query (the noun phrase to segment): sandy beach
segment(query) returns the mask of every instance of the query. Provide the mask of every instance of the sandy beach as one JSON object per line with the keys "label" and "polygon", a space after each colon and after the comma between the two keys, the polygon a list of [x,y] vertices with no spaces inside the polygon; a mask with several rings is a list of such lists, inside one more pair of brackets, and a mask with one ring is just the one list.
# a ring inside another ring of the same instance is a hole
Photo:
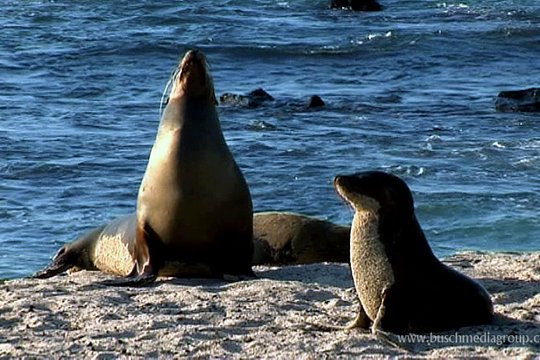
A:
{"label": "sandy beach", "polygon": [[155,284],[141,288],[106,287],[98,282],[111,278],[101,273],[85,271],[44,280],[20,279],[7,281],[0,285],[0,358],[90,358],[97,359],[120,358],[222,358],[303,359],[377,357],[485,357],[530,358],[540,356],[540,253],[521,254],[465,252],[444,260],[447,264],[477,279],[490,292],[495,305],[496,319],[493,325],[464,328],[449,332],[402,339],[399,347],[390,345],[363,330],[345,330],[323,331],[313,324],[344,325],[355,316],[358,304],[348,265],[330,263],[282,267],[255,267],[257,280],[230,282],[220,280],[159,278]]}

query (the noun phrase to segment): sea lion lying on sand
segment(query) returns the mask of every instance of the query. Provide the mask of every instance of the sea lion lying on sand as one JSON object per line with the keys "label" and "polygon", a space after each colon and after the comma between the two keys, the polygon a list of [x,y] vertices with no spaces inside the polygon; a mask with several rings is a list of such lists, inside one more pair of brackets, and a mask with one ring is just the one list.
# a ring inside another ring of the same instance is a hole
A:
{"label": "sea lion lying on sand", "polygon": [[[263,212],[253,214],[253,240],[254,250],[251,265],[283,265],[304,264],[318,262],[349,262],[349,227],[337,225],[330,222],[299,214],[284,212]],[[110,274],[121,276],[128,276],[136,263],[132,255],[135,242],[136,224],[136,213],[116,218],[109,223],[93,229],[73,242],[65,244],[58,252],[49,266],[33,275],[37,278],[48,278],[69,270],[97,270]],[[196,272],[202,268],[190,266],[186,263],[170,262],[159,270],[159,276],[173,276],[182,277],[200,275]]]}

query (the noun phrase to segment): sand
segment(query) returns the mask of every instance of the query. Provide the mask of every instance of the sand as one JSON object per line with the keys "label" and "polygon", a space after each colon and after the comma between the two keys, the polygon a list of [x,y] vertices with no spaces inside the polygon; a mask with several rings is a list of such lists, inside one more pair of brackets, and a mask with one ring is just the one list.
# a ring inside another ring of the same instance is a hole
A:
{"label": "sand", "polygon": [[408,341],[404,339],[399,347],[388,344],[363,330],[345,330],[323,331],[312,324],[344,325],[355,316],[358,304],[348,265],[329,263],[282,267],[255,267],[258,280],[227,282],[222,280],[161,278],[153,285],[141,288],[108,287],[98,283],[111,277],[100,273],[85,271],[44,280],[20,279],[7,281],[0,285],[0,358],[187,358],[325,359],[369,357],[376,358],[402,357],[406,358],[461,357],[540,358],[540,253],[520,254],[467,252],[446,259],[446,263],[475,278],[485,286],[492,296],[496,313],[495,323],[489,326],[469,327]]}

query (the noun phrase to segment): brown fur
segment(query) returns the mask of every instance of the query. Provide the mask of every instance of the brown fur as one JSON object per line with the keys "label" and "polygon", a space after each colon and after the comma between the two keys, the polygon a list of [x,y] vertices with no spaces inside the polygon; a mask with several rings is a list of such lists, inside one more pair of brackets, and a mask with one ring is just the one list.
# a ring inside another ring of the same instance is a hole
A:
{"label": "brown fur", "polygon": [[253,240],[254,244],[253,265],[270,264],[278,265],[291,264],[305,264],[319,262],[349,262],[349,227],[337,225],[330,222],[299,214],[283,212],[263,212],[254,214],[254,229]]}
{"label": "brown fur", "polygon": [[[136,254],[140,255],[137,261],[139,274],[156,274],[163,261],[175,261],[209,265],[217,277],[224,274],[241,275],[251,275],[252,237],[252,204],[248,186],[224,139],[219,122],[213,85],[203,52],[190,50],[183,58],[158,130],[157,137],[151,152],[148,165],[139,192],[137,203],[137,217],[138,227],[143,230],[138,232]],[[137,249],[147,247],[150,255],[139,254]]]}
{"label": "brown fur", "polygon": [[334,181],[337,191],[355,210],[351,233],[351,270],[361,306],[359,314],[353,326],[366,327],[372,322],[372,332],[377,333],[391,332],[398,333],[443,331],[465,326],[470,326],[491,323],[493,316],[493,306],[489,295],[480,284],[441,263],[433,254],[415,215],[412,195],[407,185],[398,177],[382,172],[366,172],[357,174],[337,176]]}
{"label": "brown fur", "polygon": [[168,103],[162,116],[157,135],[139,191],[136,214],[127,215],[95,230],[78,240],[63,247],[49,266],[34,276],[44,278],[53,276],[70,268],[96,269],[122,276],[129,276],[130,280],[114,282],[118,285],[142,285],[153,281],[158,275],[223,276],[252,276],[251,263],[253,249],[252,236],[252,202],[247,184],[226,143],[222,133],[216,107],[216,101],[212,79],[209,73],[205,55],[199,51],[188,51],[182,60],[173,79],[173,84]]}

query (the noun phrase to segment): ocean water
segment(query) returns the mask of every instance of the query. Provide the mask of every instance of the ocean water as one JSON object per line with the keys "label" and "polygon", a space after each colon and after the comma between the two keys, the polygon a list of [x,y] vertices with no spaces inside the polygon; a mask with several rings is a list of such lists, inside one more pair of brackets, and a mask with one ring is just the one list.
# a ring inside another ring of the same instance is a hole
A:
{"label": "ocean water", "polygon": [[[167,1],[2,1],[0,19],[0,279],[27,276],[45,265],[64,242],[71,241],[87,230],[135,209],[137,193],[159,122],[160,98],[170,74],[186,50],[197,47],[207,53],[218,96],[225,92],[245,93],[263,86],[277,101],[258,108],[219,106],[224,135],[250,186],[255,211],[276,210],[300,212],[345,224],[351,221],[352,211],[335,193],[331,180],[338,174],[374,169],[385,170],[401,176],[410,185],[416,200],[417,216],[435,253],[442,257],[461,250],[512,251],[540,251],[540,114],[495,112],[494,100],[499,91],[539,86],[540,6],[536,0],[477,1],[379,0],[387,9],[377,13],[358,13],[328,9],[328,1],[239,0]],[[303,105],[316,93],[327,103],[323,109],[308,109]]]}

